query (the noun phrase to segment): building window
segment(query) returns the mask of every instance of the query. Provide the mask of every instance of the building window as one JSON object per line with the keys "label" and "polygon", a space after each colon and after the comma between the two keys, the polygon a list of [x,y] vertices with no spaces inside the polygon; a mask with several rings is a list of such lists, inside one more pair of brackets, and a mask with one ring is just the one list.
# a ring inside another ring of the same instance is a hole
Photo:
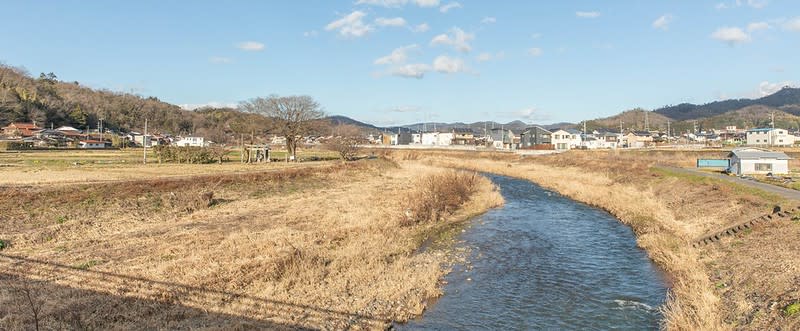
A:
{"label": "building window", "polygon": [[768,163],[756,163],[755,166],[755,171],[765,171],[767,172],[772,171],[772,164]]}

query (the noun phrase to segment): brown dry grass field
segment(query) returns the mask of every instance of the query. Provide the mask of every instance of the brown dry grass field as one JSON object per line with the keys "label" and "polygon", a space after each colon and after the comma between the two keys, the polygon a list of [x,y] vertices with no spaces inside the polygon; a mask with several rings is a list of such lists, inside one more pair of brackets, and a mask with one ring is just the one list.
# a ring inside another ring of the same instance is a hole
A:
{"label": "brown dry grass field", "polygon": [[681,175],[656,166],[662,165],[692,167],[697,157],[724,157],[724,151],[575,151],[554,155],[523,158],[506,154],[446,152],[431,152],[425,153],[398,151],[390,154],[394,159],[415,159],[431,165],[483,171],[527,179],[572,198],[607,210],[634,229],[640,247],[646,250],[651,258],[671,276],[671,294],[664,308],[666,329],[675,330],[735,330],[800,329],[800,314],[791,312],[800,302],[800,221],[772,222],[701,248],[692,248],[692,239],[714,230],[770,212],[775,205],[797,206],[798,201],[787,201],[765,192],[735,184],[697,176]]}
{"label": "brown dry grass field", "polygon": [[[42,169],[56,179],[30,182],[18,172],[31,166],[0,168],[4,183],[24,182],[23,186],[5,185],[0,191],[0,240],[11,246],[0,250],[0,329],[34,329],[37,324],[44,329],[299,329],[382,329],[391,321],[403,321],[421,313],[429,299],[441,295],[439,283],[454,255],[446,249],[418,250],[423,242],[504,201],[490,180],[469,172],[458,172],[413,161],[396,162],[380,159],[353,162],[319,162],[287,167],[279,165],[173,165],[93,167],[92,183],[73,183],[63,169]],[[424,195],[456,197],[423,204],[416,198]],[[137,176],[118,178],[120,167]],[[181,177],[152,175],[162,170]]]}

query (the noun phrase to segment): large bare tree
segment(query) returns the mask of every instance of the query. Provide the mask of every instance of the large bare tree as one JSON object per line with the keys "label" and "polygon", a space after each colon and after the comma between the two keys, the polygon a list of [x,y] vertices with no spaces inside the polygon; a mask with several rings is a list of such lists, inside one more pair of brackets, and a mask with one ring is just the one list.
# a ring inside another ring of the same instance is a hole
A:
{"label": "large bare tree", "polygon": [[282,96],[272,95],[267,98],[258,97],[241,103],[239,108],[243,111],[261,114],[273,120],[273,126],[271,131],[285,138],[286,142],[287,151],[293,160],[297,160],[296,155],[298,144],[305,135],[309,134],[317,123],[325,114],[318,102],[309,96]]}

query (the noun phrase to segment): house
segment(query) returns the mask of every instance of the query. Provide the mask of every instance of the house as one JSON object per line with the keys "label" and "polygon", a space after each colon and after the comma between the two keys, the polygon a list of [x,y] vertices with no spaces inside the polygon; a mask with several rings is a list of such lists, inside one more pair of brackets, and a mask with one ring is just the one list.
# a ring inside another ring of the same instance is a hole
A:
{"label": "house", "polygon": [[602,140],[603,148],[616,149],[618,146],[621,134],[612,131],[608,131],[598,135],[598,138]]}
{"label": "house", "polygon": [[573,129],[559,129],[552,132],[552,136],[551,140],[556,150],[567,150],[580,147],[582,142],[581,132],[577,130]]}
{"label": "house", "polygon": [[445,146],[452,145],[453,139],[455,134],[451,132],[425,132],[421,134],[421,144],[426,145],[430,145]]}
{"label": "house", "polygon": [[101,149],[106,147],[106,142],[101,140],[80,140],[79,143],[79,148],[92,149]]}
{"label": "house", "polygon": [[520,144],[521,148],[526,149],[549,149],[552,145],[551,136],[552,132],[539,126],[533,126],[526,129],[521,135],[520,140]]}
{"label": "house", "polygon": [[630,131],[621,137],[620,142],[624,147],[629,148],[641,148],[646,147],[652,144],[654,139],[651,133],[647,131]]}
{"label": "house", "polygon": [[176,146],[187,147],[204,147],[208,146],[208,145],[207,141],[206,143],[204,137],[194,137],[190,136],[188,137],[184,137],[174,143]]}
{"label": "house", "polygon": [[475,145],[475,138],[472,129],[468,128],[455,128],[451,130],[453,134],[452,143],[454,145]]}
{"label": "house", "polygon": [[772,151],[760,148],[747,147],[745,148],[736,148],[728,155],[730,159],[730,166],[728,171],[737,175],[762,174],[789,174],[788,163],[789,158],[785,153]]}
{"label": "house", "polygon": [[490,146],[497,149],[513,149],[517,146],[514,145],[515,136],[511,130],[507,130],[500,128],[491,129],[488,139]]}
{"label": "house", "polygon": [[35,135],[39,131],[43,129],[39,127],[34,123],[28,123],[14,122],[5,127],[2,128],[4,135],[11,137],[31,137]]}
{"label": "house", "polygon": [[136,135],[133,133],[130,134],[132,140],[136,145],[150,147],[155,146],[159,144],[157,139],[156,139],[151,135]]}
{"label": "house", "polygon": [[776,128],[758,128],[754,129],[750,129],[746,131],[746,144],[753,146],[790,146],[794,144],[795,140],[795,136],[789,134],[787,130]]}

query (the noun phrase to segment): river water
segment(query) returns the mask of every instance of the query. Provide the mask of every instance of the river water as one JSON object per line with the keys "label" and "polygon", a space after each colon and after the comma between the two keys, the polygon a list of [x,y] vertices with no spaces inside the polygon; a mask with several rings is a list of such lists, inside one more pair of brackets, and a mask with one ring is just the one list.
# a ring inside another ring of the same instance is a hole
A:
{"label": "river water", "polygon": [[606,212],[572,200],[523,180],[490,175],[491,179],[499,186],[506,201],[505,205],[472,220],[456,245],[470,248],[468,263],[458,265],[445,277],[444,296],[429,307],[421,318],[396,327],[406,330],[459,330],[468,329],[517,330],[540,329],[627,329],[634,330],[657,329],[662,316],[658,310],[666,298],[667,286],[665,277],[636,245],[633,231]]}

